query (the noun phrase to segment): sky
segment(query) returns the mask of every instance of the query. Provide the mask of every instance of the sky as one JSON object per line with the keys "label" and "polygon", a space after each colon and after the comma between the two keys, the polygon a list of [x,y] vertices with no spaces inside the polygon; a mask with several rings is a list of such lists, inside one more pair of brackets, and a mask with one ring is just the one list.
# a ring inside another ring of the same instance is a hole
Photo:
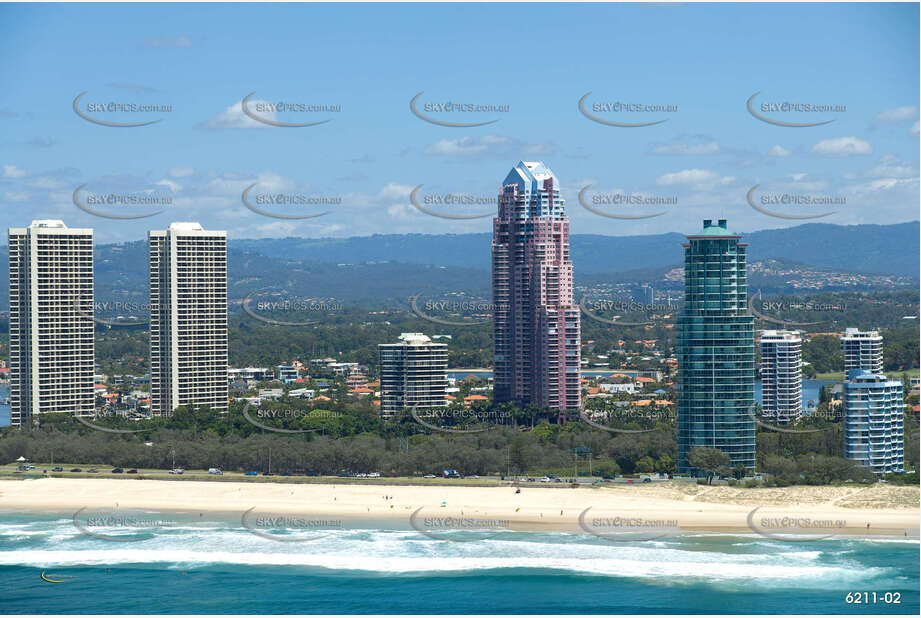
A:
{"label": "sky", "polygon": [[[98,242],[136,241],[174,221],[198,221],[206,228],[227,230],[230,238],[366,236],[372,234],[490,232],[495,195],[508,172],[519,160],[542,160],[556,173],[574,233],[617,235],[696,232],[705,218],[726,218],[735,232],[782,228],[807,222],[891,224],[919,219],[919,4],[837,4],[528,5],[516,4],[158,4],[0,5],[0,201],[6,226],[25,226],[35,218],[62,219],[70,227],[92,227]],[[153,105],[157,111],[108,111],[110,106]],[[415,205],[443,214],[480,218],[448,219],[428,214]],[[96,121],[130,124],[158,121],[144,126],[111,127]],[[141,198],[161,200],[158,206],[133,204]],[[85,211],[105,214],[146,218],[112,219]],[[294,110],[273,110],[276,103],[294,104]],[[803,104],[823,106],[819,111],[803,111]],[[449,102],[463,111],[438,109]],[[625,194],[635,203],[615,203]],[[437,204],[447,194],[455,203]]]}

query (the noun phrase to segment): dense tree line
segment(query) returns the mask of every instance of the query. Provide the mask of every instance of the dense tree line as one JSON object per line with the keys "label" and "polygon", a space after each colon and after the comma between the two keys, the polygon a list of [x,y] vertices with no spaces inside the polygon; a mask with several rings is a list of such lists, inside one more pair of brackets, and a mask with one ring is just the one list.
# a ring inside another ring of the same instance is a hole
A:
{"label": "dense tree line", "polygon": [[[372,471],[405,475],[435,473],[449,467],[467,474],[569,474],[575,462],[581,475],[588,472],[589,463],[628,472],[636,471],[637,462],[646,457],[655,462],[671,456],[676,450],[674,428],[666,426],[644,434],[617,434],[593,429],[582,423],[550,424],[545,419],[533,427],[497,426],[483,432],[466,434],[432,432],[406,418],[386,423],[371,413],[329,414],[335,410],[318,411],[277,424],[295,427],[325,424],[328,433],[349,433],[338,438],[316,432],[288,436],[261,429],[245,420],[240,408],[225,416],[206,410],[191,412],[181,408],[170,418],[150,422],[150,430],[139,434],[114,434],[94,430],[64,416],[46,415],[39,426],[20,431],[8,428],[0,432],[0,460],[12,461],[22,455],[32,460],[103,464],[125,467],[171,468],[173,464],[192,469],[219,467],[224,469],[268,471],[270,456],[272,471],[325,474]],[[137,428],[137,424],[109,422],[113,428],[122,426]],[[570,449],[581,448],[588,454],[574,457]]]}
{"label": "dense tree line", "polygon": [[[676,471],[676,427],[673,418],[637,419],[606,419],[612,427],[652,430],[642,433],[620,433],[595,429],[576,417],[562,418],[531,408],[481,409],[483,417],[504,418],[503,423],[477,433],[460,434],[431,431],[408,415],[384,421],[369,405],[350,407],[338,403],[326,409],[311,409],[309,402],[287,399],[271,406],[282,414],[269,419],[248,408],[251,423],[243,413],[243,406],[235,402],[229,414],[179,408],[172,417],[138,424],[120,419],[98,419],[94,422],[114,428],[146,428],[138,434],[115,434],[97,431],[63,415],[43,415],[38,426],[0,430],[0,460],[10,462],[21,456],[36,461],[166,469],[174,465],[191,469],[218,467],[228,470],[330,475],[353,472],[377,472],[402,476],[435,473],[450,467],[465,474],[558,475],[588,474],[608,477],[623,474]],[[811,418],[787,428],[819,430],[807,433],[788,433],[766,430],[757,432],[758,470],[768,473],[768,484],[817,484],[847,480],[864,481],[870,477],[853,462],[841,459],[841,422]],[[715,476],[742,478],[745,470],[729,469],[726,455],[711,449],[695,449],[692,464],[711,478]],[[906,468],[915,470],[918,464],[918,416],[906,415]],[[307,430],[299,434],[280,434],[257,426]]]}

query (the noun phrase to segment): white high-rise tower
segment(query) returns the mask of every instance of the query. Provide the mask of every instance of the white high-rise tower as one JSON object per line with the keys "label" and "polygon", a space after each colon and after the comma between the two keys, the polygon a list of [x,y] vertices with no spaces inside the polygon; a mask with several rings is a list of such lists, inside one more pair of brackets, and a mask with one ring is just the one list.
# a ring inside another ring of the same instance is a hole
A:
{"label": "white high-rise tower", "polygon": [[169,416],[179,406],[208,407],[225,412],[228,408],[227,261],[225,231],[206,231],[197,223],[174,223],[166,230],[148,232],[149,245],[151,408],[151,415]]}
{"label": "white high-rise tower", "polygon": [[20,427],[32,416],[45,413],[63,413],[90,417],[94,412],[93,231],[89,229],[69,229],[61,220],[35,220],[26,228],[9,228],[11,424]]}

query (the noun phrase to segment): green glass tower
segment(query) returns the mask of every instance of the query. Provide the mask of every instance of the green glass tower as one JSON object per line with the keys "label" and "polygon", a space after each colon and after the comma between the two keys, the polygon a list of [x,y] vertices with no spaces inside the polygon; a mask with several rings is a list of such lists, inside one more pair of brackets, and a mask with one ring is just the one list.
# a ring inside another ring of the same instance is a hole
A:
{"label": "green glass tower", "polygon": [[755,376],[753,318],[747,311],[746,245],[739,242],[740,236],[728,232],[726,220],[719,220],[715,226],[711,220],[704,220],[703,231],[689,237],[685,249],[685,304],[678,321],[678,456],[679,473],[694,473],[687,456],[695,446],[719,449],[730,456],[730,468],[741,464],[752,470],[755,465],[755,423],[750,413],[753,402]]}

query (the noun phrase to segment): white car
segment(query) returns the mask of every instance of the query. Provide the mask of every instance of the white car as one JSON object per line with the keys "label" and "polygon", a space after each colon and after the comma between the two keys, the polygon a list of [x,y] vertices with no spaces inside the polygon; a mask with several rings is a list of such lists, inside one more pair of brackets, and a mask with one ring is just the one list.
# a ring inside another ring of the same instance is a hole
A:
{"label": "white car", "polygon": [[209,468],[208,470],[208,474],[215,475],[222,475],[222,470],[217,468]]}
{"label": "white car", "polygon": [[175,474],[180,475],[184,473],[184,469],[178,468],[169,471],[169,474]]}
{"label": "white car", "polygon": [[424,478],[436,478],[436,475],[432,474],[427,474],[422,477]]}

